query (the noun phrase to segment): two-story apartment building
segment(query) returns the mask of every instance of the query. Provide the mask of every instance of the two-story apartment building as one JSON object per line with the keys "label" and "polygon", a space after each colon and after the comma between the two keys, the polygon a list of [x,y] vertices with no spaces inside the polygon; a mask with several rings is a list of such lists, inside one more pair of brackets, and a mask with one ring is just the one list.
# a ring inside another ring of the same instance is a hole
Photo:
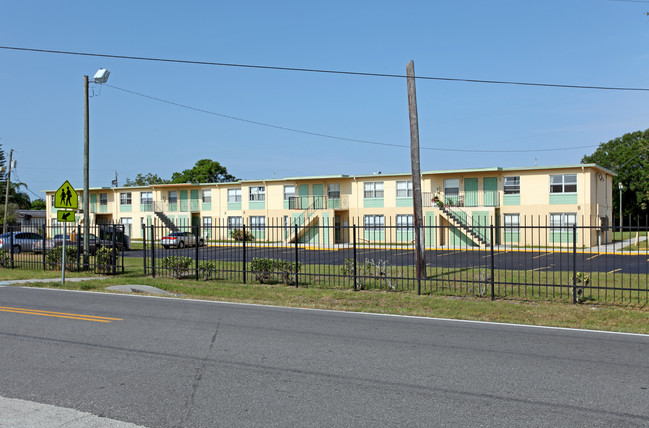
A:
{"label": "two-story apartment building", "polygon": [[[245,226],[258,240],[290,242],[296,240],[323,245],[350,242],[349,225],[357,225],[357,239],[363,241],[410,241],[414,238],[412,181],[410,173],[396,174],[343,175],[245,180],[231,183],[171,184],[134,187],[90,188],[90,223],[123,223],[134,240],[143,237],[142,225],[163,224],[171,229],[201,226],[207,239],[228,240],[230,231]],[[421,177],[424,221],[427,226],[438,226],[426,232],[426,246],[431,247],[450,244],[483,245],[490,240],[487,227],[491,224],[505,226],[495,239],[499,243],[518,245],[572,242],[572,225],[594,227],[579,230],[579,245],[588,246],[610,241],[612,235],[605,230],[612,216],[612,172],[593,164],[519,168],[488,168],[423,172]],[[56,223],[56,213],[52,200],[55,191],[48,191],[48,223]],[[528,226],[543,226],[543,230],[532,231]]]}

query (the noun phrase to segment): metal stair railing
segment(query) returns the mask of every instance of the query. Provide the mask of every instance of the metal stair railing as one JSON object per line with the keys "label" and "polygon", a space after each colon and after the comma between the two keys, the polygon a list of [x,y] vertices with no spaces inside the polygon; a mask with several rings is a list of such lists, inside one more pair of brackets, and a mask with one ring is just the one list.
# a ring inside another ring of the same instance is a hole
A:
{"label": "metal stair railing", "polygon": [[[483,245],[489,243],[489,239],[487,230],[488,224],[482,224],[479,218],[475,218],[467,212],[456,206],[450,206],[442,205],[437,207],[442,211],[465,231],[471,235]],[[464,218],[463,218],[460,214],[464,214]]]}
{"label": "metal stair railing", "polygon": [[[318,210],[323,209],[326,204],[326,200],[324,196],[322,197],[314,197],[313,201],[309,207],[296,217],[290,220],[291,226],[299,226],[297,233],[291,228],[292,233],[288,236],[287,241],[290,242],[294,239],[299,239],[297,238],[302,234],[309,224],[313,214],[315,214]],[[291,202],[289,199],[289,205]]]}

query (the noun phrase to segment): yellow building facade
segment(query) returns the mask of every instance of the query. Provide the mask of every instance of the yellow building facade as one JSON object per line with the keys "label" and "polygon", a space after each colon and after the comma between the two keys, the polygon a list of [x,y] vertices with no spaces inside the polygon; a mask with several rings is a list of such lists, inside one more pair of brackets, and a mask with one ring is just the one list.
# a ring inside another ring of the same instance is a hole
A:
{"label": "yellow building facade", "polygon": [[[357,225],[357,242],[409,242],[414,239],[413,222],[412,178],[410,174],[378,174],[365,175],[341,175],[236,181],[232,183],[186,184],[169,184],[140,187],[90,188],[90,224],[123,223],[130,237],[136,240],[144,236],[143,226],[162,225],[171,230],[200,226],[202,234],[209,240],[228,240],[232,230],[246,227],[258,240],[287,243],[296,241],[324,245],[349,243],[353,238],[349,226]],[[495,244],[521,245],[572,244],[572,225],[578,225],[578,246],[593,246],[611,241],[613,172],[593,164],[520,168],[490,168],[423,172],[421,178],[424,224],[435,227],[426,230],[426,246],[460,245],[483,246],[490,242],[489,225],[496,226]],[[48,224],[56,224],[56,210],[53,205],[54,191],[47,191]]]}

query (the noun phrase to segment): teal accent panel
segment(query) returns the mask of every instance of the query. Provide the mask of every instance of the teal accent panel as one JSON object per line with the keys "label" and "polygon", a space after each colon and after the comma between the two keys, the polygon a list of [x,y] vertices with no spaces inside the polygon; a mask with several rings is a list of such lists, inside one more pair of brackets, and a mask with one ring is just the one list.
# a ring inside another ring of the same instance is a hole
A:
{"label": "teal accent panel", "polygon": [[265,201],[252,201],[250,202],[249,203],[249,209],[254,210],[261,210],[265,209]]}
{"label": "teal accent panel", "polygon": [[283,203],[283,209],[289,209],[289,202],[288,200],[284,200]]}
{"label": "teal accent panel", "polygon": [[503,238],[505,243],[519,243],[520,241],[520,232],[514,229],[505,229],[503,233],[504,237]]}
{"label": "teal accent panel", "polygon": [[466,207],[473,207],[478,206],[478,195],[479,197],[478,188],[478,178],[464,178],[464,203]]}
{"label": "teal accent panel", "polygon": [[313,184],[312,187],[312,195],[314,196],[313,201],[314,204],[316,209],[323,209],[324,207],[324,200],[323,196],[324,196],[323,184]]}
{"label": "teal accent panel", "polygon": [[306,209],[309,205],[309,185],[307,184],[302,184],[298,186],[298,197],[300,198],[298,207],[304,207],[301,209]]}
{"label": "teal accent panel", "polygon": [[413,205],[413,199],[411,198],[397,198],[396,201],[396,207],[412,207]]}
{"label": "teal accent panel", "polygon": [[190,211],[195,212],[199,211],[199,200],[200,202],[198,190],[190,190]]}
{"label": "teal accent panel", "polygon": [[380,198],[374,198],[370,199],[364,199],[364,208],[384,208],[384,199]]}
{"label": "teal accent panel", "polygon": [[120,205],[120,212],[132,212],[132,205]]}
{"label": "teal accent panel", "polygon": [[435,242],[435,228],[434,230],[435,222],[435,212],[427,212],[424,214],[425,218],[425,237],[426,245],[431,247],[436,245]]}
{"label": "teal accent panel", "polygon": [[227,205],[227,210],[240,210],[242,209],[242,205],[241,202],[228,202]]}
{"label": "teal accent panel", "polygon": [[488,226],[490,225],[489,212],[487,211],[476,211],[472,213],[473,225],[476,226],[482,226],[474,228],[474,231],[478,233],[479,236],[487,242],[491,241],[490,240],[490,230]]}
{"label": "teal accent panel", "polygon": [[202,210],[207,211],[211,211],[212,209],[212,204],[210,203],[203,203],[202,206]]}
{"label": "teal accent panel", "polygon": [[265,228],[260,230],[251,230],[251,233],[256,240],[265,240],[266,234]]}
{"label": "teal accent panel", "polygon": [[409,242],[414,241],[415,237],[414,230],[413,232],[409,231],[397,231],[396,234],[396,240],[399,242]]}
{"label": "teal accent panel", "polygon": [[571,193],[569,194],[550,194],[550,204],[574,204],[578,203],[578,197],[577,193]]}
{"label": "teal accent panel", "polygon": [[187,215],[180,215],[177,217],[177,221],[176,225],[187,229],[190,225],[189,218]]}
{"label": "teal accent panel", "polygon": [[323,230],[322,228],[323,236],[323,244],[328,245],[330,241],[329,237],[330,233],[329,222],[329,214],[327,213],[323,213],[322,216]]}
{"label": "teal accent panel", "polygon": [[339,209],[341,205],[340,199],[329,199],[328,202],[328,208],[333,209]]}
{"label": "teal accent panel", "polygon": [[385,232],[383,231],[369,230],[364,230],[364,236],[363,236],[365,240],[373,242],[376,241],[385,241]]}
{"label": "teal accent panel", "polygon": [[520,194],[516,195],[503,195],[503,204],[506,206],[520,205]]}
{"label": "teal accent panel", "polygon": [[484,206],[493,207],[498,206],[498,182],[496,177],[484,177],[483,180],[484,204]]}
{"label": "teal accent panel", "polygon": [[181,190],[179,193],[180,207],[180,211],[183,212],[187,212],[189,208],[187,199],[188,195],[186,190]]}
{"label": "teal accent panel", "polygon": [[153,212],[153,204],[141,204],[140,207],[140,211],[143,212]]}
{"label": "teal accent panel", "polygon": [[178,210],[178,203],[169,203],[168,206],[168,211],[174,212]]}
{"label": "teal accent panel", "polygon": [[454,227],[450,228],[450,244],[456,246],[476,246],[476,244],[470,239],[460,230]]}
{"label": "teal accent panel", "polygon": [[550,243],[565,243],[572,242],[572,232],[567,232],[569,231],[564,232],[560,231],[550,231],[549,234]]}

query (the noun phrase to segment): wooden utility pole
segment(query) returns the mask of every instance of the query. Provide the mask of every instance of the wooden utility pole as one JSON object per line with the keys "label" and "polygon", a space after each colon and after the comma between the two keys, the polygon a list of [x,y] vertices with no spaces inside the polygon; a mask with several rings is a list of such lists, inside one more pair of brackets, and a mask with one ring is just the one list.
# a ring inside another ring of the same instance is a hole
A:
{"label": "wooden utility pole", "polygon": [[413,215],[415,231],[415,264],[417,280],[426,279],[426,264],[424,248],[425,244],[424,237],[421,184],[420,155],[418,121],[414,66],[414,61],[411,60],[406,67],[408,100],[410,124],[411,146],[412,182],[413,188]]}
{"label": "wooden utility pole", "polygon": [[13,157],[13,149],[10,149],[10,155],[9,162],[8,173],[6,181],[6,188],[5,199],[4,210],[3,229],[3,233],[6,233],[8,228],[7,225],[7,221],[8,201],[9,193],[11,176],[11,172],[13,160],[12,155]]}

